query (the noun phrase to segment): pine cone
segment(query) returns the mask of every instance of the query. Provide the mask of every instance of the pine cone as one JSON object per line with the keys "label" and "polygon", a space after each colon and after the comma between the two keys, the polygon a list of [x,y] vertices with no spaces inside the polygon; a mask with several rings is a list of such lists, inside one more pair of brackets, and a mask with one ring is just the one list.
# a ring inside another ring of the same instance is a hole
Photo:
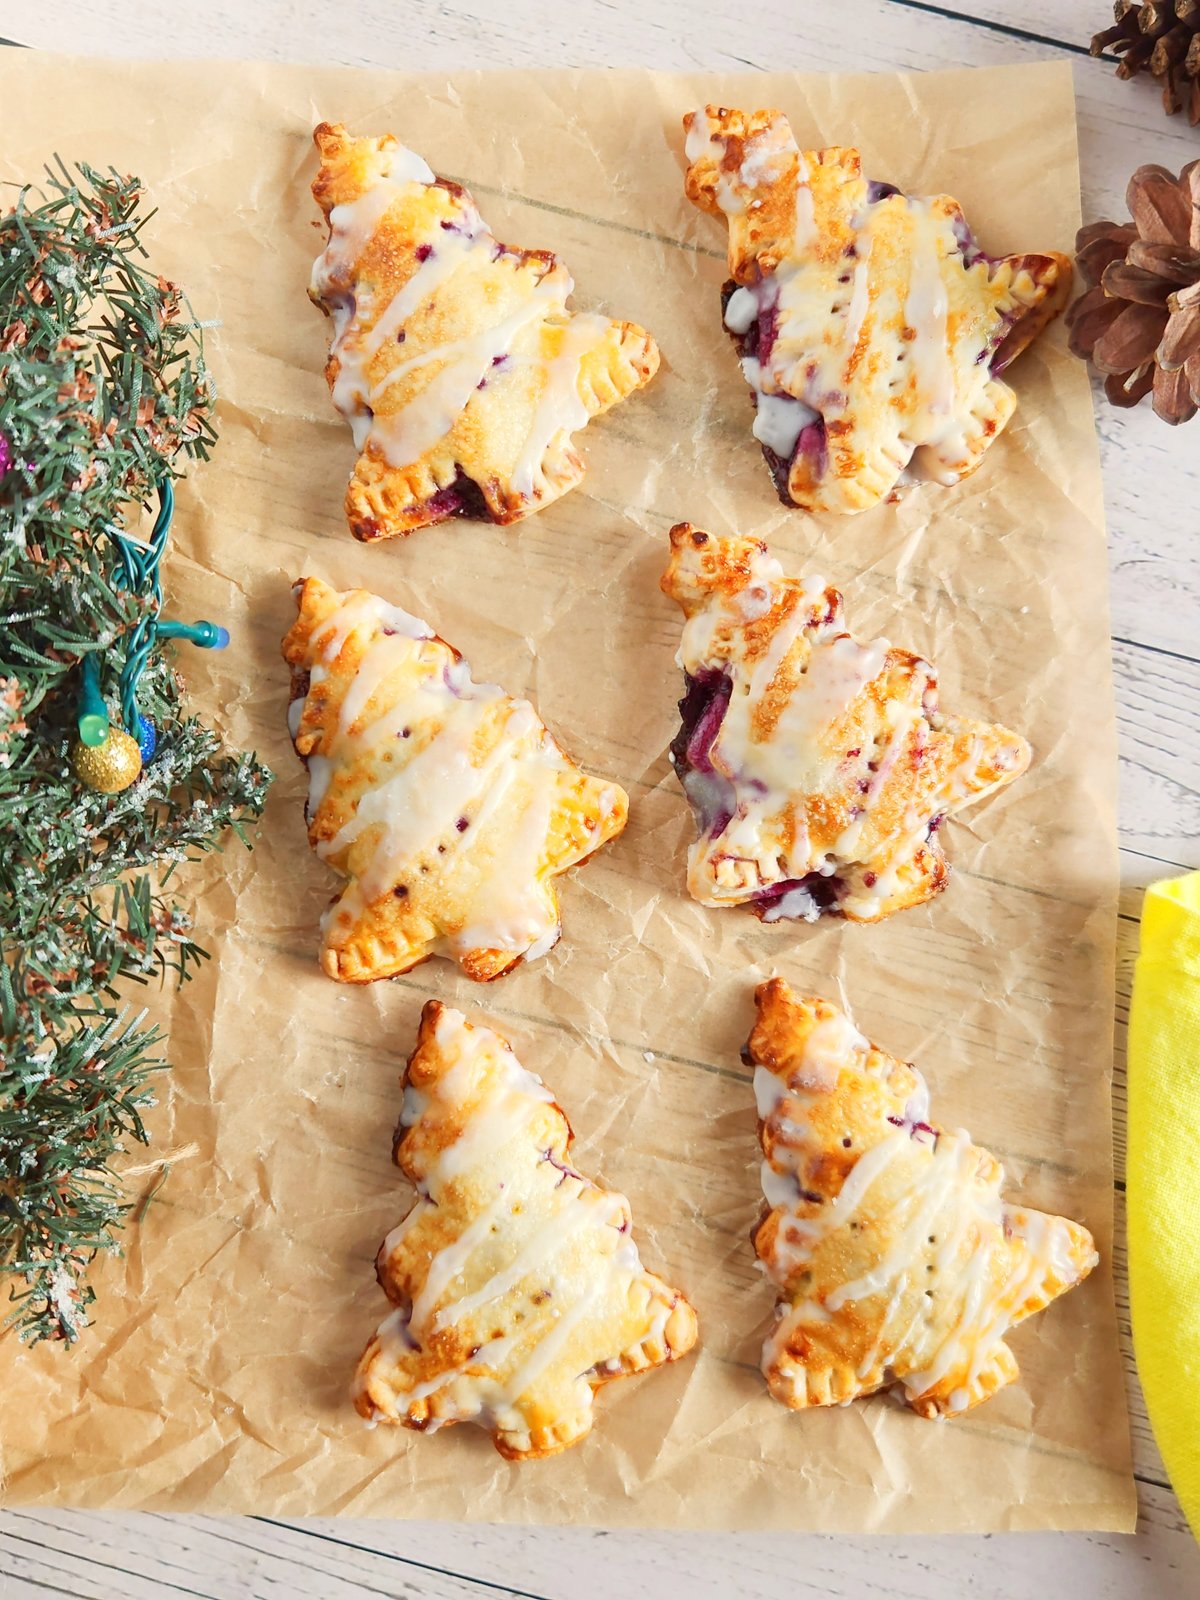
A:
{"label": "pine cone", "polygon": [[1131,176],[1125,197],[1133,220],[1125,225],[1103,220],[1081,228],[1076,237],[1076,263],[1087,288],[1068,310],[1069,348],[1105,376],[1106,397],[1116,406],[1134,406],[1152,389],[1154,413],[1172,425],[1189,420],[1200,405],[1200,162],[1187,164],[1177,177],[1161,165],[1143,165]]}
{"label": "pine cone", "polygon": [[1116,0],[1114,7],[1115,25],[1091,38],[1090,52],[1097,57],[1108,49],[1121,58],[1116,75],[1123,79],[1133,78],[1148,64],[1151,74],[1162,86],[1164,107],[1169,115],[1186,106],[1191,125],[1200,124],[1200,0],[1152,0],[1141,5],[1132,0]]}

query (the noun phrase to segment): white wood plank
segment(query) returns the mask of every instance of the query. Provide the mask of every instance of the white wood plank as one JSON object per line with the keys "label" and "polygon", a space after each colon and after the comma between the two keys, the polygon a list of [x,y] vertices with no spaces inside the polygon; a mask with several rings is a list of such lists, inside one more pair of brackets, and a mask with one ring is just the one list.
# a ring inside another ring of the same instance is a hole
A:
{"label": "white wood plank", "polygon": [[1132,849],[1193,865],[1200,865],[1200,672],[1200,662],[1115,642],[1114,661],[1118,676],[1118,724],[1121,754],[1120,783],[1120,831],[1122,843]]}
{"label": "white wood plank", "polygon": [[[1016,1536],[1000,1541],[866,1541],[634,1533],[611,1537],[579,1529],[445,1528],[431,1525],[339,1522],[291,1527],[231,1520],[11,1512],[0,1518],[0,1569],[5,1597],[59,1593],[104,1599],[180,1592],[212,1597],[398,1595],[461,1596],[503,1592],[598,1600],[689,1592],[694,1597],[893,1596],[898,1600],[1005,1600],[1046,1590],[1107,1600],[1200,1593],[1200,1553],[1185,1531],[1173,1495],[1143,1482],[1141,1538]],[[827,0],[758,0],[753,27],[738,26],[720,0],[645,0],[636,8],[555,0],[513,0],[501,9],[468,0],[411,0],[402,8],[365,0],[351,11],[312,0],[186,4],[156,13],[97,0],[84,10],[57,0],[30,9],[22,0],[0,0],[0,34],[44,48],[131,56],[202,55],[388,64],[431,70],[485,65],[639,64],[720,71],[790,62],[806,70],[924,68],[1040,59],[1060,53],[1053,45],[1002,31],[1016,28],[1074,45],[1086,216],[1118,213],[1126,176],[1143,159],[1179,165],[1196,154],[1195,133],[1162,117],[1153,85],[1117,83],[1110,64],[1087,61],[1077,51],[1106,18],[1095,0],[963,0],[940,9],[894,0],[841,0],[834,25]],[[1099,417],[1110,531],[1122,753],[1123,912],[1118,1042],[1127,1012],[1140,886],[1178,865],[1200,861],[1200,666],[1136,648],[1139,643],[1196,657],[1200,570],[1194,512],[1200,439],[1197,428],[1169,431],[1145,410],[1121,415],[1102,405]],[[1136,1460],[1143,1479],[1165,1481],[1131,1373]]]}
{"label": "white wood plank", "polygon": [[0,1531],[0,1570],[10,1575],[5,1599],[39,1595],[42,1584],[86,1600],[141,1600],[180,1593],[214,1600],[347,1600],[374,1594],[428,1600],[515,1595],[561,1600],[649,1600],[686,1594],[693,1600],[954,1600],[1017,1600],[1043,1591],[1098,1600],[1182,1600],[1200,1587],[1200,1550],[1179,1525],[1168,1492],[1146,1489],[1139,1537],[1014,1535],[999,1539],[833,1539],[815,1535],[723,1535],[623,1532],[619,1537],[585,1529],[449,1528],[439,1524],[342,1520],[284,1524],[192,1517],[155,1518],[52,1512],[8,1514]]}

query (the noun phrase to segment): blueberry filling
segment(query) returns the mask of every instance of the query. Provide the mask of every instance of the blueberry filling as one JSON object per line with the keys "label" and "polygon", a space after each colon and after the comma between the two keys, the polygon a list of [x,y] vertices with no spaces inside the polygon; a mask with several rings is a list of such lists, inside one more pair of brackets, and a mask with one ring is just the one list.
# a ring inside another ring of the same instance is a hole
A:
{"label": "blueberry filling", "polygon": [[[685,674],[686,693],[679,703],[680,727],[670,748],[670,759],[694,813],[701,833],[710,840],[718,838],[728,826],[738,806],[734,784],[713,766],[711,753],[729,705],[733,687],[732,680],[725,672],[707,668],[696,674]],[[750,905],[763,921],[792,920],[816,921],[821,915],[837,910],[846,886],[837,874],[814,872],[765,887],[751,896]]]}
{"label": "blueberry filling", "polygon": [[931,1125],[924,1121],[916,1120],[911,1121],[905,1118],[889,1115],[886,1120],[897,1128],[907,1129],[911,1138],[918,1139],[923,1135],[928,1135],[936,1145],[938,1136],[937,1131]]}
{"label": "blueberry filling", "polygon": [[[491,360],[491,368],[496,369],[505,366],[509,359],[509,354],[506,352],[493,356]],[[486,373],[479,381],[476,386],[477,390],[482,391],[487,387],[489,379]]]}
{"label": "blueberry filling", "polygon": [[827,431],[824,419],[820,419],[805,426],[800,432],[797,443],[796,454],[808,457],[812,460],[815,476],[822,476],[827,468]]}
{"label": "blueberry filling", "polygon": [[[779,309],[777,297],[767,297],[760,285],[757,298],[757,314],[742,333],[737,327],[729,330],[753,393],[756,410],[762,413],[754,429],[777,492],[784,505],[794,504],[787,488],[792,461],[802,455],[810,460],[813,477],[823,477],[827,466],[827,434],[824,420],[795,396],[760,393],[755,378],[757,368],[768,362],[779,335]],[[729,279],[721,290],[723,324],[734,295],[740,291],[738,285]]]}
{"label": "blueberry filling", "polygon": [[[398,1308],[398,1314],[395,1322],[392,1326],[403,1348],[413,1352],[420,1352],[422,1347],[414,1335],[411,1327],[412,1303],[410,1299],[405,1298]],[[377,1272],[381,1269],[377,1261]],[[382,1261],[382,1250],[379,1257]]]}
{"label": "blueberry filling", "polygon": [[875,180],[869,180],[867,186],[867,199],[869,204],[874,204],[903,192],[896,185]]}
{"label": "blueberry filling", "polygon": [[990,373],[994,376],[1000,376],[1016,356],[1022,352],[1028,342],[1028,334],[1019,315],[1014,312],[1002,313],[993,345],[981,353],[981,360],[988,360]]}
{"label": "blueberry filling", "polygon": [[670,758],[695,814],[699,828],[710,837],[718,837],[729,824],[737,806],[733,784],[712,766],[711,752],[725,715],[732,691],[732,680],[724,672],[708,669],[695,675],[685,674],[685,695],[679,703],[681,726],[670,748]]}
{"label": "blueberry filling", "polygon": [[[1021,309],[1015,309],[999,314],[998,324],[990,341],[978,354],[976,364],[988,363],[990,375],[999,376],[1024,348],[1027,342],[1026,333],[1018,331],[1023,320]],[[964,268],[969,270],[982,260],[991,270],[999,259],[982,250],[965,219],[960,215],[953,219],[952,227],[962,258]]]}
{"label": "blueberry filling", "polygon": [[442,517],[461,512],[462,506],[462,498],[456,482],[436,492],[426,503],[426,508],[433,517]]}
{"label": "blueberry filling", "polygon": [[453,483],[439,490],[425,502],[425,508],[431,520],[439,520],[452,516],[464,516],[480,520],[488,520],[489,516],[485,500],[477,484],[459,468]]}
{"label": "blueberry filling", "polygon": [[792,504],[788,487],[790,472],[790,461],[785,459],[766,445],[761,445],[762,452],[778,496],[783,504],[788,505]]}
{"label": "blueberry filling", "polygon": [[788,879],[760,890],[753,897],[752,904],[764,921],[772,921],[788,919],[812,921],[837,909],[844,885],[838,876],[811,872],[798,879]]}
{"label": "blueberry filling", "polygon": [[562,1174],[555,1186],[557,1189],[569,1177],[577,1179],[582,1183],[586,1182],[576,1170],[556,1158],[550,1148],[542,1152],[543,1159]]}

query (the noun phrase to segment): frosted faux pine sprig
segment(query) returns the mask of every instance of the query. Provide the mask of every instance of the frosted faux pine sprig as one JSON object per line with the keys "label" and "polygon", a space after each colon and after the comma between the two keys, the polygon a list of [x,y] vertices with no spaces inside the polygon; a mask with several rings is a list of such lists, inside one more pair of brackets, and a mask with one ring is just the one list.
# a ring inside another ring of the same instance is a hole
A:
{"label": "frosted faux pine sprig", "polygon": [[146,1111],[165,1042],[128,1005],[128,983],[186,977],[205,954],[192,937],[190,916],[164,890],[176,865],[217,847],[230,828],[241,837],[261,811],[270,774],[252,755],[225,749],[216,735],[187,713],[169,652],[156,648],[138,685],[139,704],[158,728],[158,749],[131,788],[111,798],[82,787],[69,766],[83,657],[93,656],[110,715],[119,722],[117,689],[125,642],[149,603],[121,581],[119,538],[190,458],[205,458],[213,442],[213,393],[197,325],[178,288],[147,267],[139,233],[146,220],[138,180],[83,167],[50,171],[40,189],[22,188],[0,220],[0,840],[0,1270],[10,1274],[12,1321],[23,1339],[74,1342],[86,1326],[94,1296],[87,1270],[97,1251],[114,1251],[131,1203],[113,1163],[130,1141],[147,1143]]}

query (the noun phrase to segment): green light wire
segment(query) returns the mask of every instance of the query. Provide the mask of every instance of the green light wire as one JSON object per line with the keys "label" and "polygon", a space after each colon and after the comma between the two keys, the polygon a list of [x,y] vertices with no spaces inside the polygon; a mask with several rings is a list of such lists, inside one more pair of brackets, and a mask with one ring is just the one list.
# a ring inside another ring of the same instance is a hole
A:
{"label": "green light wire", "polygon": [[149,540],[144,546],[125,535],[118,535],[118,550],[129,588],[135,593],[151,595],[154,607],[139,619],[130,635],[120,679],[122,715],[125,728],[134,738],[138,738],[139,720],[136,699],[137,686],[151,655],[158,626],[158,615],[163,599],[159,568],[168,538],[174,510],[174,495],[171,480],[167,479],[159,486],[160,508]]}
{"label": "green light wire", "polygon": [[[224,648],[230,640],[226,629],[209,621],[187,624],[158,620],[163,598],[160,566],[166,547],[174,512],[174,492],[170,478],[159,484],[159,510],[149,540],[144,543],[118,531],[114,534],[125,583],[132,593],[150,598],[151,604],[130,632],[120,678],[120,699],[124,729],[136,739],[140,737],[141,721],[137,705],[137,686],[159,639],[183,638],[203,648]],[[108,714],[100,688],[98,659],[94,653],[83,657],[81,694],[77,720],[81,742],[94,747],[103,744],[109,733]]]}

